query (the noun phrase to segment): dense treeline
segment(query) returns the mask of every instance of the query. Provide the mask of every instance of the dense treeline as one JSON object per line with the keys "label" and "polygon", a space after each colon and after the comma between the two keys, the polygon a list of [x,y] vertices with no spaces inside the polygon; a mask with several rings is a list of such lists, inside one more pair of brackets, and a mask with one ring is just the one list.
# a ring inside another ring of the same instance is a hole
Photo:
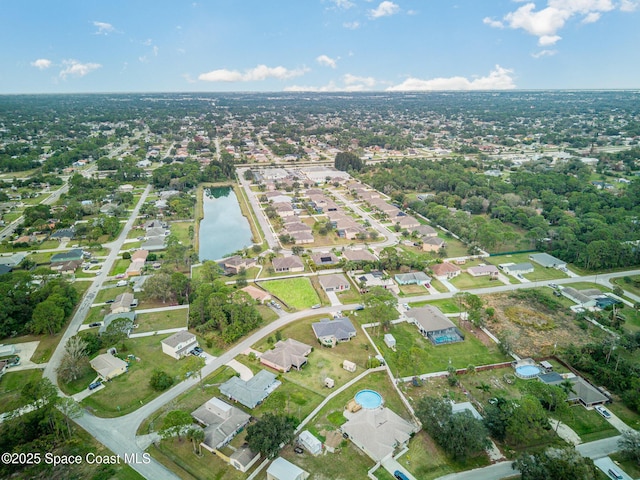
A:
{"label": "dense treeline", "polygon": [[[511,172],[507,180],[482,175],[476,162],[459,159],[451,159],[436,163],[422,160],[408,160],[401,162],[388,162],[367,168],[362,177],[365,182],[390,195],[395,200],[430,218],[434,223],[444,226],[470,244],[477,244],[491,251],[518,238],[515,227],[523,228],[530,247],[546,251],[566,261],[588,269],[613,268],[640,264],[640,250],[630,243],[638,239],[640,232],[640,179],[635,179],[625,188],[613,191],[598,189],[589,182],[590,170],[579,162],[569,162],[553,169]],[[408,192],[433,193],[426,203],[421,201],[409,202],[406,196]]]}
{"label": "dense treeline", "polygon": [[362,160],[358,156],[351,152],[341,152],[336,155],[334,164],[335,168],[342,171],[346,171],[350,170],[359,171],[363,168],[364,165]]}
{"label": "dense treeline", "polygon": [[[0,321],[0,337],[6,337],[28,333],[57,333],[62,327],[66,319],[72,312],[78,300],[78,294],[71,284],[60,278],[53,278],[49,275],[36,276],[30,272],[18,271],[0,275]],[[38,286],[39,280],[43,282],[42,286]]]}
{"label": "dense treeline", "polygon": [[152,176],[152,184],[157,188],[172,188],[178,190],[188,189],[193,188],[202,182],[212,182],[228,180],[235,178],[235,165],[232,156],[228,155],[221,155],[221,161],[212,161],[206,166],[202,170],[198,162],[191,160],[186,160],[183,162],[176,162],[162,166],[154,170]]}
{"label": "dense treeline", "polygon": [[206,283],[202,283],[196,286],[190,298],[189,321],[189,326],[205,336],[222,344],[230,344],[243,336],[250,331],[256,328],[262,323],[262,319],[258,311],[255,307],[255,302],[243,292],[236,292],[219,278],[220,273],[215,263],[208,261],[202,268],[204,272]]}

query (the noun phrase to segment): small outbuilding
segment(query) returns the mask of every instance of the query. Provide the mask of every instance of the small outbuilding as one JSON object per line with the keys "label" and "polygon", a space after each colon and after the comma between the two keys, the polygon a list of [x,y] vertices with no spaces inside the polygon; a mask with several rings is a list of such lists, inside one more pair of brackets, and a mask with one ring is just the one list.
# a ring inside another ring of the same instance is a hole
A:
{"label": "small outbuilding", "polygon": [[322,442],[307,430],[303,430],[300,434],[298,438],[298,443],[313,455],[319,455],[322,451]]}
{"label": "small outbuilding", "polygon": [[332,388],[334,388],[335,384],[334,380],[332,378],[328,377],[324,379],[324,386],[331,389]]}
{"label": "small outbuilding", "polygon": [[309,477],[309,473],[281,457],[277,457],[271,464],[267,470],[267,480],[305,480]]}
{"label": "small outbuilding", "polygon": [[395,337],[392,334],[388,333],[384,335],[384,342],[388,348],[395,350],[396,345],[396,341]]}
{"label": "small outbuilding", "polygon": [[357,367],[355,363],[348,360],[344,360],[343,363],[343,369],[344,369],[350,372],[355,372]]}

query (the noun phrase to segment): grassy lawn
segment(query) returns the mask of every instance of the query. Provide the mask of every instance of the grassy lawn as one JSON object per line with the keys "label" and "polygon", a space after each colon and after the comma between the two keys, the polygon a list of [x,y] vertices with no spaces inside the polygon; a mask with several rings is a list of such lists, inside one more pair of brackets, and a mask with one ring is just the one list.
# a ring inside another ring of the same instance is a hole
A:
{"label": "grassy lawn", "polygon": [[82,402],[83,406],[88,407],[95,415],[103,417],[113,417],[123,415],[137,409],[142,404],[156,397],[160,393],[151,389],[149,385],[149,378],[152,372],[156,367],[170,374],[177,372],[180,368],[177,361],[162,352],[160,342],[170,335],[156,335],[152,336],[125,340],[126,352],[119,348],[119,354],[123,357],[130,354],[141,359],[140,361],[132,360],[128,372],[115,378],[106,384],[105,388],[93,394]]}
{"label": "grassy lawn", "polygon": [[[624,290],[634,294],[640,296],[640,288],[636,287],[633,282],[626,283],[624,280],[625,277],[619,277],[621,278],[616,278],[612,280],[614,284],[618,285]],[[640,276],[634,276],[630,279],[637,281],[640,280]]]}
{"label": "grassy lawn", "polygon": [[570,408],[566,415],[559,415],[555,412],[551,414],[551,417],[556,418],[560,420],[574,430],[581,438],[583,442],[589,442],[618,435],[620,433],[614,428],[600,415],[594,410],[587,410],[579,404]]}
{"label": "grassy lawn", "polygon": [[436,307],[446,314],[451,313],[460,313],[460,310],[458,306],[458,302],[452,298],[450,299],[446,299],[430,301],[419,302],[413,303],[409,303],[410,307],[415,308],[423,306],[428,304]]}
{"label": "grassy lawn", "polygon": [[[42,363],[47,362],[55,349],[63,333],[59,333],[54,335],[42,334],[44,335],[36,335],[30,334],[17,337],[1,339],[1,343],[6,344],[14,344],[37,341],[40,342],[32,356],[31,361],[35,363]],[[60,331],[64,332],[67,327],[67,322]]]}
{"label": "grassy lawn", "polygon": [[401,293],[400,296],[409,296],[428,295],[429,291],[423,286],[415,285],[404,285],[399,287]]}
{"label": "grassy lawn", "polygon": [[394,374],[403,377],[441,371],[445,371],[450,364],[457,368],[465,368],[470,364],[477,366],[502,362],[509,360],[499,352],[496,346],[487,347],[471,333],[465,332],[465,341],[456,343],[435,346],[427,339],[422,337],[415,326],[407,323],[400,323],[392,326],[389,332],[395,337],[397,343],[395,352],[388,348],[383,341],[384,330],[380,328],[370,331],[372,338],[382,353]]}
{"label": "grassy lawn", "polygon": [[537,281],[544,281],[565,278],[569,276],[562,271],[552,268],[545,268],[534,262],[529,259],[530,253],[521,253],[519,254],[515,254],[496,256],[486,259],[488,264],[492,264],[496,266],[507,263],[531,263],[534,267],[534,272],[523,275],[526,279],[534,282]]}
{"label": "grassy lawn", "polygon": [[273,295],[277,297],[288,306],[300,310],[306,309],[320,302],[318,295],[311,284],[308,278],[304,277],[300,278],[295,278],[279,280],[271,280],[260,284]]}
{"label": "grassy lawn", "polygon": [[94,303],[103,303],[108,300],[113,299],[118,295],[129,291],[129,287],[115,287],[115,283],[114,286],[110,288],[105,288],[100,290],[94,299]]}
{"label": "grassy lawn", "polygon": [[36,369],[12,372],[9,368],[0,381],[0,413],[9,412],[21,407],[27,403],[21,396],[21,391],[25,384],[32,381],[38,381],[42,376],[42,369]]}
{"label": "grassy lawn", "polygon": [[111,276],[120,274],[125,273],[131,262],[130,260],[126,260],[121,258],[115,262],[113,267],[111,271],[109,273]]}
{"label": "grassy lawn", "polygon": [[358,304],[362,302],[362,297],[358,290],[352,286],[350,289],[342,292],[338,292],[337,295],[338,298],[342,304]]}
{"label": "grassy lawn", "polygon": [[640,465],[636,462],[625,457],[620,453],[615,453],[608,456],[621,466],[621,469],[631,477],[636,479],[640,478]]}
{"label": "grassy lawn", "polygon": [[445,293],[449,291],[448,290],[444,285],[442,282],[435,278],[432,278],[431,282],[431,286],[441,293]]}
{"label": "grassy lawn", "polygon": [[265,305],[257,305],[256,308],[260,314],[263,319],[265,323],[269,323],[278,318],[279,318],[276,312],[275,312],[270,308]]}
{"label": "grassy lawn", "polygon": [[445,235],[447,234],[437,229],[438,233],[438,237],[446,241],[446,256],[450,258],[462,257],[468,255],[467,246],[460,241],[451,236]]}
{"label": "grassy lawn", "polygon": [[109,314],[109,305],[104,305],[106,306],[102,306],[94,307],[90,308],[88,315],[85,319],[84,324],[88,324],[102,321],[105,315]]}
{"label": "grassy lawn", "polygon": [[474,277],[467,273],[464,272],[456,277],[450,280],[450,283],[460,290],[465,290],[479,288],[486,288],[504,285],[498,280],[492,280],[487,276]]}
{"label": "grassy lawn", "polygon": [[187,313],[188,309],[182,309],[176,310],[163,311],[139,314],[136,318],[136,322],[140,327],[134,331],[138,333],[153,331],[156,331],[187,326]]}
{"label": "grassy lawn", "polygon": [[171,233],[176,236],[183,246],[191,247],[192,240],[189,234],[189,227],[194,227],[194,223],[191,221],[187,222],[171,222],[170,227]]}

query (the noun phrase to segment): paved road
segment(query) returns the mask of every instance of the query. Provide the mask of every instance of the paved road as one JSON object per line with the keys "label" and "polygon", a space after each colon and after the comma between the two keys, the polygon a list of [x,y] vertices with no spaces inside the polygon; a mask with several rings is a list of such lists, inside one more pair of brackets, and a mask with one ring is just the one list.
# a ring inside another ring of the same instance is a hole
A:
{"label": "paved road", "polygon": [[129,231],[132,227],[138,215],[140,208],[144,203],[151,189],[151,185],[148,185],[126,223],[120,235],[115,241],[104,245],[111,249],[109,254],[106,259],[100,273],[96,277],[86,293],[75,313],[69,325],[63,335],[47,366],[44,371],[44,377],[49,378],[55,386],[57,383],[57,376],[56,371],[61,361],[64,354],[64,348],[69,338],[75,335],[84,321],[93,303],[93,300],[97,294],[116,260],[119,258],[119,252]]}
{"label": "paved road", "polygon": [[244,172],[249,169],[245,168],[239,168],[237,171],[237,175],[241,185],[244,189],[250,204],[254,212],[254,215],[261,227],[268,245],[270,249],[277,248],[281,248],[280,244],[271,228],[270,224],[267,220],[261,209],[256,195],[251,191],[250,184],[251,183],[244,178]]}

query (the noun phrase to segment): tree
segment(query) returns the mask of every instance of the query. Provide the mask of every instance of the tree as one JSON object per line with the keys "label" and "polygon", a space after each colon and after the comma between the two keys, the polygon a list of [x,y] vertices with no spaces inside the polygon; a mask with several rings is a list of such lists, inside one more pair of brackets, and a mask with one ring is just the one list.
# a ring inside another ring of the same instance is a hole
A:
{"label": "tree", "polygon": [[47,332],[52,335],[58,332],[64,323],[65,314],[65,310],[48,299],[38,304],[34,309],[30,324],[31,331],[35,334],[42,334]]}
{"label": "tree", "polygon": [[292,442],[294,438],[294,431],[297,423],[296,418],[280,414],[266,413],[263,417],[254,424],[247,427],[247,433],[246,440],[253,451],[259,452],[267,458],[273,458],[278,454],[281,444],[288,444]]}
{"label": "tree", "polygon": [[490,434],[494,438],[499,441],[504,441],[506,437],[507,431],[513,410],[517,408],[514,402],[497,396],[495,403],[490,404],[485,407],[484,423]]}
{"label": "tree", "polygon": [[188,412],[180,410],[175,410],[168,412],[163,422],[160,432],[161,436],[166,439],[177,435],[179,441],[182,441],[182,435],[186,428],[193,423],[192,417]]}
{"label": "tree", "polygon": [[184,378],[189,378],[192,374],[197,374],[198,376],[201,387],[202,389],[202,369],[205,365],[205,359],[199,356],[191,355],[183,358],[180,363],[180,372]]}
{"label": "tree", "polygon": [[522,480],[545,480],[549,479],[560,480],[572,480],[576,479],[587,480],[594,480],[600,477],[597,469],[591,459],[583,456],[573,448],[548,448],[545,451],[533,454],[524,453],[516,460],[512,466],[514,470],[520,470]]}
{"label": "tree", "polygon": [[172,279],[171,274],[160,272],[147,279],[144,285],[144,293],[151,299],[161,300],[163,304],[168,300],[174,298]]}
{"label": "tree", "polygon": [[21,397],[29,403],[34,403],[38,408],[48,405],[55,405],[58,400],[58,391],[57,389],[48,378],[42,378],[38,380],[26,383],[22,388],[21,393]]}
{"label": "tree", "polygon": [[625,457],[634,461],[640,466],[640,432],[636,431],[629,430],[625,430],[622,434],[618,442],[618,446]]}
{"label": "tree", "polygon": [[82,337],[76,335],[68,340],[65,346],[65,353],[58,368],[57,372],[63,382],[67,383],[78,379],[88,366],[88,359],[87,344]]}
{"label": "tree", "polygon": [[61,397],[57,404],[58,408],[65,417],[65,421],[67,428],[68,436],[71,437],[71,428],[69,420],[77,418],[82,415],[82,410],[78,403],[74,399],[70,397]]}
{"label": "tree", "polygon": [[543,437],[544,433],[551,428],[548,421],[547,415],[540,402],[536,397],[529,395],[525,395],[519,400],[517,408],[513,408],[506,431],[507,437],[515,443],[522,444],[531,441],[535,441]]}
{"label": "tree", "polygon": [[107,346],[115,345],[122,342],[127,338],[132,325],[130,319],[123,317],[116,318],[108,325],[106,329],[101,335],[103,343]]}
{"label": "tree", "polygon": [[158,369],[154,369],[149,381],[149,384],[153,390],[159,391],[163,391],[167,389],[173,385],[174,381],[173,377],[172,377],[162,370]]}
{"label": "tree", "polygon": [[[187,430],[186,435],[187,439],[191,441],[193,445],[194,454],[202,455],[201,448],[201,444],[205,438],[205,434],[204,430],[198,427],[192,427]],[[197,445],[197,450],[195,449]]]}

